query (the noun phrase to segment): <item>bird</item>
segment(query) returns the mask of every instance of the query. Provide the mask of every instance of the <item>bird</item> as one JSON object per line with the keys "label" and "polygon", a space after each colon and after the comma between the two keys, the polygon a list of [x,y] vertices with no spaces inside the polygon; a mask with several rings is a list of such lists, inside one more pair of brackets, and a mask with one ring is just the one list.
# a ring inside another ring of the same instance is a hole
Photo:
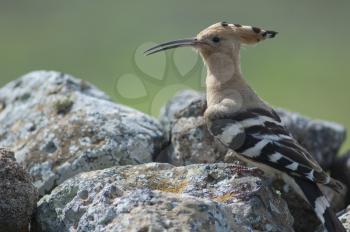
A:
{"label": "bird", "polygon": [[206,82],[206,93],[207,107],[204,113],[204,118],[210,133],[217,141],[229,149],[235,151],[241,159],[265,172],[266,174],[280,177],[289,185],[311,206],[326,232],[342,232],[346,231],[342,224],[330,207],[330,203],[320,189],[321,186],[327,186],[338,192],[342,191],[343,187],[342,183],[330,177],[320,166],[312,155],[294,139],[274,109],[266,102],[252,89],[243,76],[240,66],[240,50],[243,45],[253,45],[268,39],[275,38],[278,32],[270,30],[265,30],[259,27],[249,26],[224,22],[218,22],[199,32],[195,37],[171,41],[159,44],[145,51],[145,55],[149,55],[170,49],[181,47],[192,47],[199,53],[203,60],[207,70]]}

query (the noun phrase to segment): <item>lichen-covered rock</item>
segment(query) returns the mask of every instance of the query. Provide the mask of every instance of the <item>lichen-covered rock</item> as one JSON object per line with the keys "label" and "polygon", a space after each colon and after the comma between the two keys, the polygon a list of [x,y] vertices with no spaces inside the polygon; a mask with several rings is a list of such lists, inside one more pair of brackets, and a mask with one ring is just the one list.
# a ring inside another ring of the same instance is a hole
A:
{"label": "lichen-covered rock", "polygon": [[339,217],[339,219],[342,223],[346,230],[346,231],[350,231],[350,206],[348,206],[344,213]]}
{"label": "lichen-covered rock", "polygon": [[[215,142],[208,134],[202,115],[206,107],[205,95],[191,91],[183,91],[173,98],[164,108],[161,115],[161,121],[164,126],[170,135],[171,143],[166,152],[163,152],[158,159],[172,162],[177,165],[192,163],[211,162],[225,159],[225,149],[221,149],[221,152],[213,152]],[[337,153],[345,138],[346,131],[344,127],[336,123],[318,120],[312,120],[296,113],[292,113],[278,108],[277,112],[292,134],[304,147],[308,149],[324,169],[328,170],[337,154]],[[183,154],[182,150],[191,151]],[[196,147],[192,144],[198,144]]]}
{"label": "lichen-covered rock", "polygon": [[0,231],[13,232],[22,232],[29,231],[29,224],[37,202],[37,192],[34,186],[32,185],[30,176],[25,171],[16,161],[14,157],[14,153],[4,148],[0,148]]}
{"label": "lichen-covered rock", "polygon": [[226,161],[227,149],[215,140],[210,134],[204,121],[203,114],[206,108],[205,96],[194,91],[184,91],[172,98],[169,102],[162,110],[160,119],[163,126],[168,131],[171,142],[169,146],[157,157],[157,161],[170,163],[178,166],[197,163],[214,163],[218,161]]}
{"label": "lichen-covered rock", "polygon": [[196,163],[214,163],[217,161],[221,161],[225,160],[225,156],[227,153],[227,149],[220,144],[215,141],[209,132],[202,116],[197,117],[181,118],[174,123],[171,132],[171,142],[169,146],[167,146],[157,158],[157,161],[162,162],[170,163],[178,166],[182,165],[186,165]]}
{"label": "lichen-covered rock", "polygon": [[50,191],[53,187],[79,172],[104,168],[116,165],[129,164],[150,163],[166,141],[162,128],[156,120],[138,111],[111,102],[105,94],[90,84],[61,73],[40,71],[27,74],[19,79],[9,83],[0,90],[0,102],[2,102],[0,109],[0,146],[10,147],[15,151],[17,159],[33,177],[35,186],[38,187],[40,195]]}
{"label": "lichen-covered rock", "polygon": [[[204,111],[206,102],[204,98],[204,94],[200,94],[199,92],[192,90],[181,91],[181,94],[176,95],[170,99],[166,106],[161,109],[160,115],[161,122],[166,132],[170,133],[173,121],[174,123],[179,116],[180,115],[175,115],[181,113],[182,110],[186,110],[185,115],[192,116],[192,117],[197,116],[202,116]],[[193,105],[193,107],[189,106]]]}
{"label": "lichen-covered rock", "polygon": [[[274,193],[256,176],[236,173],[231,164],[201,164],[179,167],[175,167],[169,164],[151,163],[142,165],[113,167],[107,169],[83,173],[66,181],[54,189],[51,194],[45,196],[39,201],[35,219],[35,229],[39,231],[170,231],[261,231],[292,231],[293,218],[290,214],[286,204],[279,195]],[[250,192],[252,193],[244,197],[240,194]]]}

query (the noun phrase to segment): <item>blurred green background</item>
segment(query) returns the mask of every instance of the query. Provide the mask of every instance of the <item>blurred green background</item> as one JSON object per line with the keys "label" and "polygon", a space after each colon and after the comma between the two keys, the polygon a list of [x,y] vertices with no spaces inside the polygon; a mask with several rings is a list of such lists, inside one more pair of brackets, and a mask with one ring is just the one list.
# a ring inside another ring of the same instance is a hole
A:
{"label": "blurred green background", "polygon": [[[152,41],[159,42],[192,36],[207,26],[219,21],[258,26],[280,32],[277,38],[242,50],[242,70],[253,87],[262,97],[273,105],[296,111],[314,118],[319,118],[338,122],[350,129],[350,77],[349,53],[350,29],[350,0],[327,1],[323,0],[296,1],[278,0],[255,1],[251,0],[229,0],[217,2],[201,0],[191,1],[164,1],[76,0],[33,0],[29,1],[9,0],[0,0],[0,86],[32,70],[58,70],[86,80],[96,85],[107,93],[116,101],[152,114],[156,115],[161,105],[179,89],[186,88],[203,89],[201,83],[202,65],[196,54],[187,50],[173,51],[151,57],[147,61],[140,52]],[[343,150],[350,147],[349,139]]]}

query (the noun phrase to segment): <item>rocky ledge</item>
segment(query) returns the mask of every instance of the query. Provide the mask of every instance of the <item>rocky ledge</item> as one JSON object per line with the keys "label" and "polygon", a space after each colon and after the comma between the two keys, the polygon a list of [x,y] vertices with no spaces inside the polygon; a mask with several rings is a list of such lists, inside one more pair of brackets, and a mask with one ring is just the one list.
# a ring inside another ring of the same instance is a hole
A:
{"label": "rocky ledge", "polygon": [[[311,208],[280,180],[271,180],[258,170],[241,171],[236,164],[243,165],[232,152],[227,150],[216,143],[207,130],[202,117],[206,104],[204,95],[193,91],[180,92],[164,107],[159,120],[138,111],[113,102],[102,92],[90,84],[65,74],[54,72],[40,71],[27,74],[0,89],[0,147],[7,147],[15,152],[15,156],[8,150],[0,150],[0,231],[195,231],[316,231],[320,225]],[[311,119],[285,110],[277,111],[296,139],[309,150],[326,170],[349,186],[349,154],[338,158],[339,149],[345,139],[346,129],[337,123]],[[349,202],[346,192],[338,194],[326,189],[325,193],[336,211],[344,209]],[[349,214],[345,213],[340,218],[349,230]]]}
{"label": "rocky ledge", "polygon": [[53,190],[51,194],[45,196],[39,201],[36,218],[40,231],[167,231],[248,231],[252,228],[261,231],[292,231],[293,219],[284,200],[263,184],[261,178],[237,173],[232,165],[226,164],[201,164],[179,167],[175,167],[169,164],[150,163],[141,165],[114,167],[98,171],[84,173],[68,180]]}

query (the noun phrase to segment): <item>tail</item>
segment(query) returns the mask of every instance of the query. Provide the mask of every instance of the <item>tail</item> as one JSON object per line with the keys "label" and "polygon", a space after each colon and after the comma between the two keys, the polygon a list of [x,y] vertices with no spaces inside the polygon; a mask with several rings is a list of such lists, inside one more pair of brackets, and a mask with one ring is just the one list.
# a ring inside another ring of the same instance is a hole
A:
{"label": "tail", "polygon": [[314,210],[317,216],[324,226],[328,232],[346,232],[344,227],[330,207],[329,203],[319,188],[316,184],[300,178],[295,177],[294,179],[299,186],[309,203]]}
{"label": "tail", "polygon": [[335,214],[329,206],[325,211],[324,214],[325,222],[325,226],[328,230],[330,232],[334,231],[339,232],[345,232],[346,230]]}

